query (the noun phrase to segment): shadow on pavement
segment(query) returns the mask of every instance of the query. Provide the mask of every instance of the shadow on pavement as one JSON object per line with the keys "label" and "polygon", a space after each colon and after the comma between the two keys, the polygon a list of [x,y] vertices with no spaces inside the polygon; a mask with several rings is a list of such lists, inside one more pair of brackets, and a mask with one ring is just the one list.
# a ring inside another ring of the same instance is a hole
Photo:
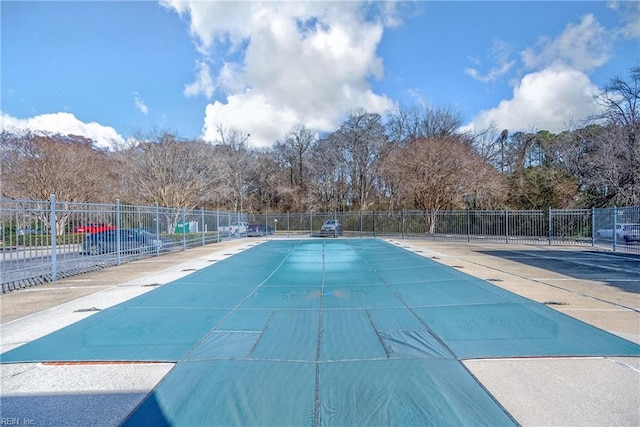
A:
{"label": "shadow on pavement", "polygon": [[540,250],[519,250],[515,251],[499,250],[478,251],[489,256],[497,257],[543,269],[578,279],[600,281],[629,293],[640,293],[640,256],[592,251]]}

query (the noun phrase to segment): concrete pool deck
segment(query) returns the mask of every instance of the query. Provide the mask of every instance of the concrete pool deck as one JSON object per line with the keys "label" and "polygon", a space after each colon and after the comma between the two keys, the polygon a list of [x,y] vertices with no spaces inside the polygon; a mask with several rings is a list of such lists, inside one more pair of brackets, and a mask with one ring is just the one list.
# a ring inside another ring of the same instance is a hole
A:
{"label": "concrete pool deck", "polygon": [[[640,343],[640,295],[638,291],[640,267],[638,259],[627,257],[619,263],[619,255],[593,252],[593,248],[533,246],[523,245],[450,243],[391,239],[391,243],[548,306],[587,323],[636,343]],[[636,357],[589,357],[585,358],[518,358],[464,361],[467,369],[521,425],[640,425],[640,359]],[[103,364],[19,363],[0,365],[2,372],[1,407],[2,417],[36,425],[119,425],[169,371],[173,363]],[[261,239],[242,239],[138,261],[121,266],[62,280],[55,283],[13,292],[0,296],[2,348],[4,352],[89,316],[101,309],[117,304],[258,244]]]}

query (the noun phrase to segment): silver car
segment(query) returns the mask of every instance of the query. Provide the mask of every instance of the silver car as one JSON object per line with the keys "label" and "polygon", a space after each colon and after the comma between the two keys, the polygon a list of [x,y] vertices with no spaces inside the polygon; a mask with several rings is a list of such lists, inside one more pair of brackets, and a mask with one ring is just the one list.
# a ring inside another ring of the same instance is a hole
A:
{"label": "silver car", "polygon": [[615,225],[615,233],[612,225],[597,230],[596,235],[598,239],[606,238],[607,239],[613,239],[614,235],[617,241],[623,241],[627,243],[635,241],[640,241],[640,223],[620,223]]}
{"label": "silver car", "polygon": [[326,220],[322,226],[320,232],[321,236],[331,236],[336,237],[343,234],[343,227],[340,221],[336,220]]}

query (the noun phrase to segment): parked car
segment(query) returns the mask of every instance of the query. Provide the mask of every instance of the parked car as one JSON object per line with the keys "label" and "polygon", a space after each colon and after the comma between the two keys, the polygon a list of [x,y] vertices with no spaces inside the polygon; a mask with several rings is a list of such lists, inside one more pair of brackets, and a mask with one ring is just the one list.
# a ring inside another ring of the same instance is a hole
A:
{"label": "parked car", "polygon": [[261,237],[273,234],[274,233],[274,229],[268,225],[264,224],[250,224],[247,228],[247,237]]}
{"label": "parked car", "polygon": [[343,234],[343,227],[340,221],[336,220],[326,220],[322,226],[320,232],[321,236],[333,236],[335,237]]}
{"label": "parked car", "polygon": [[82,243],[82,248],[85,254],[96,255],[106,253],[116,252],[118,239],[120,240],[120,249],[122,252],[143,253],[152,252],[161,248],[162,243],[151,234],[145,231],[141,231],[133,229],[122,229],[118,230],[109,230],[87,234]]}
{"label": "parked car", "polygon": [[73,228],[73,233],[92,233],[90,234],[99,233],[105,231],[117,229],[117,226],[109,225],[105,223],[90,223],[83,226],[77,226]]}
{"label": "parked car", "polygon": [[[634,241],[640,241],[640,223],[622,223],[616,224],[615,231],[615,236],[617,241],[623,241],[628,243]],[[613,239],[614,233],[614,229],[612,225],[596,230],[596,237],[600,239],[602,238]]]}
{"label": "parked car", "polygon": [[152,248],[158,247],[162,251],[169,251],[175,245],[175,241],[169,237],[165,235],[156,236],[155,233],[142,228],[138,228],[134,230],[140,234],[148,241],[152,242]]}
{"label": "parked car", "polygon": [[217,229],[221,233],[232,235],[245,235],[247,231],[249,224],[248,222],[232,222],[230,226],[222,226]]}

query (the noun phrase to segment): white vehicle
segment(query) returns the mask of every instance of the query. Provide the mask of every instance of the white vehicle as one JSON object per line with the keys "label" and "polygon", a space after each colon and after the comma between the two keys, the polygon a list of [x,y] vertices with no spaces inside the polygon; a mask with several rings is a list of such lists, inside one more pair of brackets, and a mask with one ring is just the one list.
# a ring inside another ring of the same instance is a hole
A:
{"label": "white vehicle", "polygon": [[233,235],[246,235],[249,224],[248,222],[232,222],[230,226],[219,227],[218,232]]}
{"label": "white vehicle", "polygon": [[[615,237],[617,241],[631,242],[634,241],[640,241],[640,223],[622,223],[616,224],[615,231]],[[596,237],[599,239],[604,238],[609,239],[613,239],[614,235],[614,230],[612,225],[596,230]]]}
{"label": "white vehicle", "polygon": [[321,236],[332,236],[336,237],[343,234],[343,227],[341,222],[337,220],[326,220],[322,226],[320,232]]}

